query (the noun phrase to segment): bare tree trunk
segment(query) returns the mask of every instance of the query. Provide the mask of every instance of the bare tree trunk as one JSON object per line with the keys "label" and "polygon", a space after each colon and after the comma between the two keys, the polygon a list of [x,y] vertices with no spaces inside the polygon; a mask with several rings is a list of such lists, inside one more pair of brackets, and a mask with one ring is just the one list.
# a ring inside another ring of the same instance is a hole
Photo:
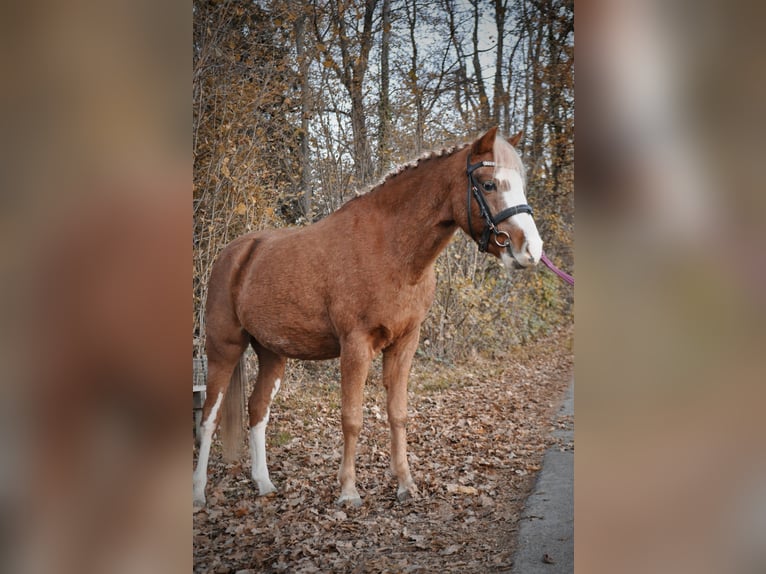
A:
{"label": "bare tree trunk", "polygon": [[558,2],[551,11],[547,24],[548,62],[547,72],[549,123],[551,141],[549,145],[551,149],[551,175],[555,190],[561,189],[564,183],[563,170],[568,167],[569,160],[567,156],[567,130],[565,92],[570,87],[571,69],[563,61],[564,52],[567,48],[566,38],[573,29],[572,4],[563,1],[559,7]]}
{"label": "bare tree trunk", "polygon": [[355,178],[357,186],[363,186],[372,180],[372,164],[366,120],[364,110],[364,102],[361,93],[361,87],[354,87],[354,92],[351,96],[352,109],[351,114],[353,139],[354,138],[353,146],[355,162]]}
{"label": "bare tree trunk", "polygon": [[470,94],[468,88],[467,72],[465,62],[466,59],[459,39],[457,33],[457,26],[455,14],[455,8],[452,0],[444,0],[444,7],[448,17],[450,40],[455,50],[458,63],[458,69],[455,73],[454,89],[455,99],[455,107],[459,112],[463,123],[468,124],[470,119],[467,113],[470,107]]}
{"label": "bare tree trunk", "polygon": [[408,0],[405,4],[408,23],[411,46],[411,63],[407,82],[413,97],[416,114],[415,137],[415,153],[419,154],[422,152],[424,140],[424,128],[425,118],[423,96],[419,83],[418,68],[418,51],[416,39],[417,11],[417,1],[413,0],[411,7]]}
{"label": "bare tree trunk", "polygon": [[[524,80],[521,86],[523,93],[522,103],[523,117],[522,125],[524,130],[531,135],[529,111],[531,98],[531,73],[530,66],[527,64],[524,76]],[[525,45],[525,62],[529,63],[529,56],[531,49],[531,25],[529,22],[529,17],[526,0],[522,0],[521,5],[521,19],[522,24],[521,29],[523,34],[526,38]],[[531,147],[527,142],[531,138],[524,138],[522,145],[522,153],[526,155]],[[528,172],[533,173],[532,168]]]}
{"label": "bare tree trunk", "polygon": [[353,136],[353,149],[355,165],[355,177],[357,185],[364,185],[372,180],[373,170],[364,106],[363,87],[364,78],[367,70],[369,53],[372,45],[372,26],[373,14],[379,0],[366,0],[363,18],[363,29],[359,39],[358,53],[353,55],[350,36],[347,29],[343,11],[352,9],[347,7],[341,7],[339,3],[334,4],[332,18],[337,28],[336,32],[340,48],[342,61],[340,66],[331,59],[330,64],[336,71],[341,81],[348,90],[351,104],[351,121]]}
{"label": "bare tree trunk", "polygon": [[312,195],[310,171],[309,130],[309,120],[311,114],[309,72],[309,58],[306,53],[305,44],[306,35],[305,30],[305,13],[300,13],[295,22],[295,40],[301,86],[301,94],[300,98],[301,110],[300,145],[299,147],[300,191],[304,215],[310,222],[312,218]]}
{"label": "bare tree trunk", "polygon": [[[522,42],[524,37],[521,33],[515,42],[508,59],[508,73],[506,81],[504,108],[504,117],[503,132],[510,133],[513,131],[512,126],[514,116],[518,108],[518,94],[520,83],[521,83],[514,71],[513,63],[515,59],[516,52]],[[521,127],[525,128],[526,124],[522,123]],[[513,92],[513,101],[510,97]]]}
{"label": "bare tree trunk", "polygon": [[389,62],[391,26],[390,0],[383,0],[382,13],[381,54],[379,117],[379,138],[377,175],[379,176],[389,169],[390,157],[391,109],[389,94],[390,67]]}
{"label": "bare tree trunk", "polygon": [[488,127],[491,118],[489,101],[483,77],[479,55],[479,44],[478,40],[479,24],[479,0],[470,0],[473,7],[473,62],[475,81],[478,90],[479,100],[477,126],[483,129]]}
{"label": "bare tree trunk", "polygon": [[495,0],[495,18],[497,30],[497,50],[495,64],[495,76],[494,80],[492,118],[494,125],[500,125],[501,119],[501,110],[506,109],[507,94],[504,90],[503,83],[504,44],[505,25],[507,0]]}
{"label": "bare tree trunk", "polygon": [[532,63],[531,70],[532,77],[531,82],[532,132],[531,154],[532,164],[532,177],[537,178],[540,174],[540,169],[544,167],[543,150],[545,122],[543,107],[543,95],[544,65],[542,61],[542,55],[544,25],[542,15],[538,13],[536,19],[533,23],[534,29],[529,40],[534,42],[530,59]]}

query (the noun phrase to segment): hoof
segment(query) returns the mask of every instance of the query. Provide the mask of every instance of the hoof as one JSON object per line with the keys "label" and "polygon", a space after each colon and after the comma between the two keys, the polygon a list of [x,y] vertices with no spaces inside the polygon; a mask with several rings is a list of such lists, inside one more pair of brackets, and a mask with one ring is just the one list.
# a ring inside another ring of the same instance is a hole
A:
{"label": "hoof", "polygon": [[206,500],[203,494],[201,497],[195,496],[193,502],[193,507],[196,511],[197,510],[204,508],[206,504]]}
{"label": "hoof", "polygon": [[278,489],[269,481],[263,481],[257,483],[258,491],[260,496],[266,496],[270,494],[275,493]]}
{"label": "hoof", "polygon": [[404,502],[418,498],[418,492],[416,487],[413,485],[409,487],[399,487],[397,494],[397,498],[399,502]]}
{"label": "hoof", "polygon": [[358,494],[354,496],[348,495],[341,495],[336,502],[336,505],[342,507],[353,507],[358,508],[362,506],[362,502],[361,498]]}

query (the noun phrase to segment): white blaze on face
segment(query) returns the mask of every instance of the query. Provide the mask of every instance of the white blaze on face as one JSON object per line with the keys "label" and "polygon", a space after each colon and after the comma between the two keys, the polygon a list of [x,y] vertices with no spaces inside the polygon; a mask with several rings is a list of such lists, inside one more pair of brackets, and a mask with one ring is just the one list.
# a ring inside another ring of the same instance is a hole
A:
{"label": "white blaze on face", "polygon": [[[527,213],[520,213],[512,216],[508,221],[512,223],[524,233],[524,241],[519,251],[512,244],[511,249],[513,257],[505,249],[501,254],[501,260],[508,269],[513,268],[514,259],[524,267],[537,264],[542,256],[543,243],[532,216]],[[494,176],[501,199],[501,210],[527,203],[524,182],[520,170],[509,167],[496,167]],[[519,162],[518,156],[513,157],[516,153],[506,142],[496,139],[495,148],[497,153],[496,160],[499,166],[509,166]]]}

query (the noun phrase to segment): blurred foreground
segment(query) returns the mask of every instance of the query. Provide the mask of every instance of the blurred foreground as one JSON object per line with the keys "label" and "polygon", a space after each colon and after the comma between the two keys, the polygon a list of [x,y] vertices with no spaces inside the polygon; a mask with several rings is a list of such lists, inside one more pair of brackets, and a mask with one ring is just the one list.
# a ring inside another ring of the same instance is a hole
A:
{"label": "blurred foreground", "polygon": [[764,362],[764,296],[766,284],[762,215],[764,202],[760,128],[751,119],[762,116],[764,55],[763,35],[755,24],[763,10],[757,4],[626,1],[578,3],[577,233],[576,432],[576,572],[758,573],[766,571],[766,460],[763,447]]}
{"label": "blurred foreground", "polygon": [[2,288],[0,423],[2,431],[0,571],[42,573],[129,572],[188,572],[191,566],[188,445],[190,273],[191,168],[188,156],[188,46],[192,30],[187,4],[30,2],[2,7],[5,116],[0,217]]}

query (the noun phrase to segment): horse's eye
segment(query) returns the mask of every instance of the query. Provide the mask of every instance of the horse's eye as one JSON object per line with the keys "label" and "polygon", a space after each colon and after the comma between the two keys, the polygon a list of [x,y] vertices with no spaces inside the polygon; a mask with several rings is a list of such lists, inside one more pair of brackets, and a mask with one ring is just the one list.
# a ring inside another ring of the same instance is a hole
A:
{"label": "horse's eye", "polygon": [[495,190],[496,186],[495,182],[490,180],[491,181],[487,181],[483,182],[482,186],[484,190],[484,191],[491,192]]}

